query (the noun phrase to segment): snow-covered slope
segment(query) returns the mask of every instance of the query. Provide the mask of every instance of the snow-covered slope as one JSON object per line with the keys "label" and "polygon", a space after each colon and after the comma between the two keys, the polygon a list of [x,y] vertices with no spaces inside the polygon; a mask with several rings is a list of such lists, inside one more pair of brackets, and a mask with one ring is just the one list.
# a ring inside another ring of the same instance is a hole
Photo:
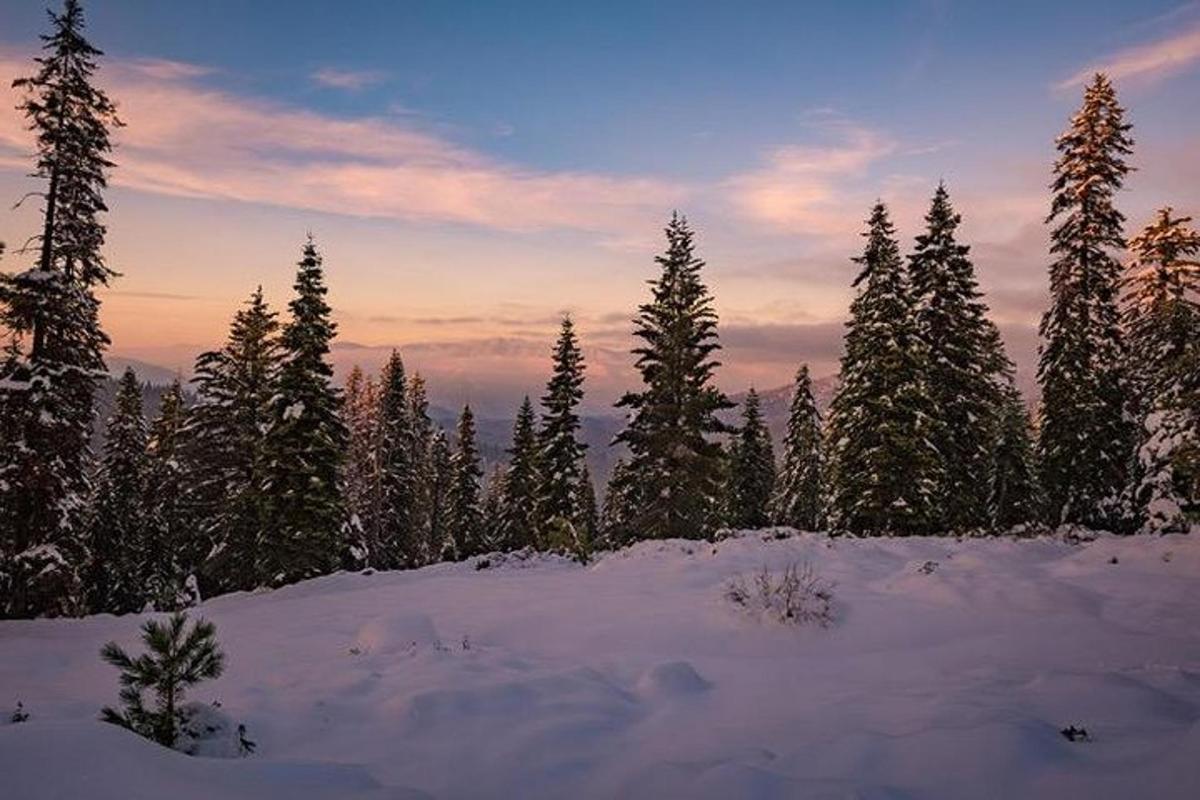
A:
{"label": "snow-covered slope", "polygon": [[[584,568],[556,560],[496,566],[444,565],[406,573],[333,576],[266,594],[228,596],[203,604],[229,657],[226,675],[194,692],[195,700],[217,699],[259,744],[256,756],[232,760],[189,758],[94,720],[100,705],[116,700],[116,675],[96,654],[108,638],[136,648],[138,617],[0,623],[0,705],[22,701],[33,717],[23,724],[0,724],[0,796],[19,798],[336,798],[472,797],[1051,798],[1200,798],[1200,537],[1102,539],[1082,546],[1049,540],[832,540],[812,535],[772,541],[752,534],[717,544],[645,543]],[[835,586],[838,620],[832,628],[797,628],[748,618],[722,596],[730,576],[807,559]],[[1069,742],[1058,731],[1071,723],[1088,729],[1092,742]]]}

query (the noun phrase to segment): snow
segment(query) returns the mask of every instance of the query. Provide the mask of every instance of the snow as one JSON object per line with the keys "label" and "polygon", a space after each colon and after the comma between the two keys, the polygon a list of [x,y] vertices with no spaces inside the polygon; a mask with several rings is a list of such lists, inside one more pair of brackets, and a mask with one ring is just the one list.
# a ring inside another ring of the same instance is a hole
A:
{"label": "snow", "polygon": [[[218,699],[220,735],[242,722],[258,748],[251,757],[190,758],[95,720],[100,706],[116,701],[116,671],[99,660],[98,649],[109,638],[135,650],[142,616],[0,622],[0,704],[23,703],[30,721],[0,725],[0,766],[5,796],[28,798],[395,798],[418,797],[959,798],[1200,797],[1200,536],[1109,538],[1074,544],[1056,539],[831,539],[818,535],[747,534],[718,543],[645,542],[582,567],[559,558],[492,559],[404,572],[334,575],[271,592],[223,596],[204,603],[198,612],[215,622],[228,661],[225,675],[190,692],[187,700],[207,706]],[[750,617],[724,597],[730,579],[807,561],[834,589],[834,624],[794,626]],[[1059,731],[1072,725],[1087,729],[1090,741],[1068,741]],[[227,744],[204,752],[231,756]]]}

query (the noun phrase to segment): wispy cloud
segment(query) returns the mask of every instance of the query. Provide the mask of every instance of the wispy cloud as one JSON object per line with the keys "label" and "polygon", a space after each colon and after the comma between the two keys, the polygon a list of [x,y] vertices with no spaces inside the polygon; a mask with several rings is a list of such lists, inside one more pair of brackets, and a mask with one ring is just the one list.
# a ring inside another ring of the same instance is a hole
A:
{"label": "wispy cloud", "polygon": [[314,71],[309,78],[316,84],[321,87],[351,91],[359,91],[369,86],[378,84],[387,80],[388,76],[386,72],[378,70],[353,70],[328,67]]}
{"label": "wispy cloud", "polygon": [[848,214],[846,188],[847,180],[864,176],[870,167],[896,151],[897,143],[887,135],[837,117],[832,117],[811,127],[827,143],[782,146],[770,153],[762,167],[730,178],[726,183],[735,207],[747,218],[781,231],[824,236],[844,233],[847,228],[857,226],[864,212],[861,207]]}
{"label": "wispy cloud", "polygon": [[[390,117],[344,119],[293,106],[242,96],[203,85],[196,79],[209,72],[194,65],[110,59],[102,74],[127,126],[119,131],[115,183],[136,189],[170,195],[243,201],[349,215],[442,223],[460,223],[511,231],[574,229],[619,236],[678,204],[687,192],[683,186],[651,177],[534,169],[495,158],[453,142],[410,119]],[[15,107],[16,94],[4,94],[14,78],[29,71],[28,53],[0,52],[0,166],[25,166],[33,143]]]}
{"label": "wispy cloud", "polygon": [[1200,23],[1194,23],[1182,31],[1178,31],[1157,40],[1120,50],[1081,69],[1066,79],[1054,84],[1054,89],[1063,90],[1083,85],[1095,72],[1103,72],[1113,79],[1129,79],[1152,83],[1179,73],[1200,61]]}

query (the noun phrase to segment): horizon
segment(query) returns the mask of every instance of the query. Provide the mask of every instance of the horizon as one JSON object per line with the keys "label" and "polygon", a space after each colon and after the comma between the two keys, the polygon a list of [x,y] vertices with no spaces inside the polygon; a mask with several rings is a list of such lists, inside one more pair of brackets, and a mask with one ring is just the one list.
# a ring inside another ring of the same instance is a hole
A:
{"label": "horizon", "polygon": [[[541,391],[560,313],[570,311],[578,323],[588,364],[585,408],[601,414],[633,380],[630,320],[653,272],[662,226],[676,207],[693,221],[720,317],[722,353],[718,384],[729,393],[785,386],[802,360],[819,376],[835,374],[863,220],[876,196],[889,203],[907,253],[935,184],[946,179],[988,301],[1027,394],[1033,386],[1037,321],[1046,303],[1048,183],[1056,138],[1078,105],[1082,82],[1093,68],[1110,72],[1135,129],[1134,171],[1119,199],[1131,234],[1165,203],[1186,214],[1200,207],[1196,152],[1200,106],[1176,102],[1199,87],[1200,3],[1103,4],[1103,15],[1026,7],[997,19],[984,9],[923,2],[870,11],[879,23],[859,32],[859,11],[760,5],[776,26],[710,6],[688,19],[679,37],[658,37],[674,6],[605,15],[535,3],[508,10],[427,5],[299,8],[286,32],[276,30],[269,7],[216,2],[197,8],[126,1],[88,7],[89,35],[106,53],[100,73],[128,126],[116,132],[108,260],[123,276],[100,296],[112,354],[188,373],[196,353],[221,345],[232,313],[260,282],[276,310],[284,308],[305,232],[313,231],[324,255],[339,334],[335,353],[340,376],[355,362],[372,372],[394,346],[429,379],[434,398],[450,407],[468,400],[495,413]],[[42,0],[18,0],[0,10],[0,84],[25,73],[45,20]],[[14,202],[37,185],[27,174],[29,142],[11,91],[0,112],[0,195]],[[36,227],[36,202],[0,218],[0,239],[11,243],[4,270],[25,266],[16,249]]]}

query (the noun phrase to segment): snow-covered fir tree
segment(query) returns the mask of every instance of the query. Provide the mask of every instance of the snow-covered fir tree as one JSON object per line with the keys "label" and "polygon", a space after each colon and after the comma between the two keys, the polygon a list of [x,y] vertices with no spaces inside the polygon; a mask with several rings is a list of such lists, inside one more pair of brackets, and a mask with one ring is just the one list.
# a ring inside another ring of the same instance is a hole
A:
{"label": "snow-covered fir tree", "polygon": [[152,423],[147,448],[147,468],[145,510],[147,517],[143,559],[145,564],[144,576],[147,601],[158,611],[173,611],[192,605],[198,601],[195,582],[184,556],[193,549],[194,525],[185,501],[187,478],[183,462],[183,441],[187,412],[180,380],[175,379],[162,398],[158,415]]}
{"label": "snow-covered fir tree", "polygon": [[807,364],[799,368],[795,379],[784,441],[783,461],[776,482],[770,508],[771,520],[774,524],[788,526],[807,531],[819,530],[824,525],[823,486],[824,467],[821,418],[812,392],[812,382]]}
{"label": "snow-covered fir tree", "polygon": [[141,383],[132,369],[126,369],[120,380],[114,411],[107,423],[107,434],[101,467],[96,483],[94,508],[88,527],[89,560],[85,583],[89,610],[95,613],[126,613],[140,611],[148,599],[146,581],[149,576],[147,557],[152,556],[147,547],[148,514],[145,505],[148,467],[147,456],[148,429],[143,410]]}
{"label": "snow-covered fir tree", "polygon": [[452,494],[457,477],[456,460],[445,432],[439,429],[431,434],[429,453],[428,516],[426,551],[430,562],[456,560],[456,544],[453,534],[453,517]]}
{"label": "snow-covered fir tree", "polygon": [[577,528],[580,536],[587,544],[587,548],[589,552],[595,549],[599,534],[599,512],[594,483],[585,460],[580,471],[578,492],[579,500],[579,511],[577,517]]}
{"label": "snow-covered fir tree", "polygon": [[1053,223],[1050,274],[1051,305],[1042,318],[1039,376],[1042,392],[1038,450],[1042,486],[1046,496],[1048,521],[1053,524],[1083,524],[1106,528],[1121,527],[1125,515],[1120,502],[1133,450],[1133,430],[1126,417],[1126,361],[1118,305],[1118,285],[1121,269],[1116,253],[1123,247],[1123,216],[1112,204],[1130,168],[1124,159],[1133,151],[1129,125],[1108,78],[1098,73],[1085,91],[1083,104],[1057,142],[1059,157],[1054,167],[1053,196],[1047,223]]}
{"label": "snow-covered fir tree", "polygon": [[482,533],[483,523],[481,501],[481,479],[483,475],[477,443],[473,412],[468,404],[463,407],[457,427],[457,446],[453,457],[451,475],[446,501],[446,526],[452,540],[455,559],[459,560],[478,555],[482,550]]}
{"label": "snow-covered fir tree", "polygon": [[415,526],[415,507],[417,501],[415,463],[413,452],[413,423],[409,401],[407,380],[403,361],[398,351],[393,351],[383,373],[380,401],[380,427],[379,450],[381,496],[380,521],[380,540],[384,554],[384,563],[387,568],[408,568],[419,566],[421,558],[420,538]]}
{"label": "snow-covered fir tree", "polygon": [[639,307],[634,334],[642,343],[632,351],[643,382],[642,390],[625,394],[617,406],[628,410],[629,422],[616,439],[629,447],[630,457],[623,479],[637,485],[615,489],[623,502],[633,504],[625,522],[627,534],[641,538],[705,538],[721,524],[724,454],[716,436],[729,430],[716,414],[733,406],[712,381],[719,362],[713,357],[718,349],[717,318],[708,289],[700,276],[705,262],[696,257],[693,233],[685,219],[676,213],[666,227],[667,250],[655,259],[661,273],[651,282],[652,300]]}
{"label": "snow-covered fir tree", "polygon": [[753,387],[747,392],[742,411],[742,424],[732,439],[730,449],[729,485],[727,491],[728,512],[727,525],[740,529],[753,529],[765,527],[770,523],[769,506],[775,487],[776,469],[773,445],[762,415],[759,395]]}
{"label": "snow-covered fir tree", "polygon": [[541,401],[542,407],[538,462],[541,471],[537,503],[538,526],[557,527],[561,521],[573,526],[578,525],[581,506],[578,490],[586,446],[579,441],[580,419],[576,408],[583,396],[584,360],[570,315],[563,318],[558,339],[553,352],[553,372]]}
{"label": "snow-covered fir tree", "polygon": [[413,500],[410,523],[416,542],[416,553],[415,562],[418,566],[438,560],[441,554],[440,534],[434,530],[435,487],[436,479],[434,463],[434,425],[429,415],[425,381],[419,373],[414,373],[408,385],[407,399],[410,433],[408,448],[411,461]]}
{"label": "snow-covered fir tree", "polygon": [[481,552],[505,550],[500,546],[502,514],[504,501],[504,487],[506,482],[507,466],[498,462],[489,471],[484,481],[481,506]]}
{"label": "snow-covered fir tree", "polygon": [[998,532],[1005,532],[1039,519],[1042,506],[1033,436],[1028,412],[1019,390],[1009,382],[1000,394],[1000,404],[995,415],[994,440],[992,445],[988,503],[990,528]]}
{"label": "snow-covered fir tree", "polygon": [[953,209],[945,184],[939,184],[925,218],[927,230],[917,237],[915,250],[909,260],[910,287],[919,333],[926,351],[924,380],[933,402],[929,436],[940,457],[940,480],[935,499],[937,514],[933,522],[939,530],[962,532],[987,526],[989,519],[989,483],[996,416],[1000,400],[995,348],[999,347],[1003,364],[1002,347],[987,316],[967,246],[957,240],[956,233],[962,217]]}
{"label": "snow-covered fir tree", "polygon": [[635,533],[631,522],[641,503],[637,495],[640,486],[631,478],[629,463],[625,458],[618,458],[614,465],[608,481],[600,514],[600,530],[596,547],[603,549],[617,549],[634,541]]}
{"label": "snow-covered fir tree", "polygon": [[233,591],[253,589],[267,584],[263,554],[263,524],[267,517],[264,491],[265,469],[264,434],[272,420],[270,404],[275,394],[280,363],[277,316],[266,303],[260,286],[233,318],[226,344],[220,350],[203,353],[197,359],[193,380],[198,397],[185,425],[184,458],[188,488],[186,499],[187,512],[196,523],[198,543],[186,553],[187,563],[198,566],[199,589],[203,597]]}
{"label": "snow-covered fir tree", "polygon": [[518,411],[514,425],[512,443],[508,450],[509,462],[504,481],[500,513],[496,534],[496,545],[502,552],[537,546],[537,502],[538,488],[541,482],[538,460],[537,436],[534,410],[530,399],[526,395]]}
{"label": "snow-covered fir tree", "polygon": [[347,450],[343,465],[343,487],[348,516],[346,566],[351,569],[382,568],[384,557],[379,539],[381,504],[380,460],[381,438],[379,386],[356,365],[347,377],[343,398],[343,413],[347,434]]}
{"label": "snow-covered fir tree", "polygon": [[331,321],[321,258],[311,237],[304,245],[294,286],[295,296],[289,304],[290,318],[280,334],[281,365],[264,443],[265,463],[264,491],[269,524],[264,527],[263,557],[266,579],[275,586],[327,573],[337,565],[346,517],[340,477],[347,436],[340,414],[340,394],[332,383],[333,369],[328,359],[330,344],[336,333],[336,324]]}
{"label": "snow-covered fir tree", "polygon": [[51,30],[45,35],[36,73],[12,84],[24,94],[19,106],[36,138],[35,177],[43,181],[41,229],[30,241],[38,260],[27,270],[0,275],[0,327],[8,336],[0,366],[0,616],[17,617],[70,614],[81,608],[79,573],[84,557],[84,508],[89,491],[94,394],[105,373],[103,353],[109,342],[100,325],[96,288],[106,286],[113,275],[101,253],[107,231],[102,219],[107,209],[103,196],[111,163],[110,129],[121,124],[111,101],[95,80],[100,53],[84,36],[84,16],[78,0],[65,0],[61,13],[50,13]]}
{"label": "snow-covered fir tree", "polygon": [[830,409],[828,435],[830,510],[831,524],[835,529],[860,534],[920,534],[932,532],[936,517],[936,498],[941,481],[938,453],[930,441],[931,399],[924,380],[927,356],[919,332],[895,233],[885,206],[880,202],[871,210],[863,255],[854,259],[862,267],[854,283],[860,290],[851,305],[839,386]]}
{"label": "snow-covered fir tree", "polygon": [[1194,370],[1200,361],[1200,233],[1191,227],[1191,218],[1174,216],[1171,208],[1164,208],[1128,245],[1133,256],[1124,282],[1124,317],[1128,338],[1134,415],[1140,429],[1132,498],[1144,532],[1185,530],[1200,511],[1200,464],[1193,459],[1200,446],[1200,408],[1195,405],[1200,378]]}

